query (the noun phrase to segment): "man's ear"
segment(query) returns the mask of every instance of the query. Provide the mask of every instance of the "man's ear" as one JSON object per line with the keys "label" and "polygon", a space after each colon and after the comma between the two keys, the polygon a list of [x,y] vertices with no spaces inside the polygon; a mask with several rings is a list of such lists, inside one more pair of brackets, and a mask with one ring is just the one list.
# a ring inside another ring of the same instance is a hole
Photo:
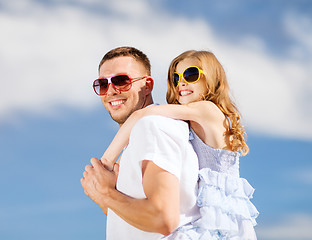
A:
{"label": "man's ear", "polygon": [[147,76],[146,79],[146,86],[145,84],[146,89],[146,93],[147,95],[151,93],[153,89],[154,83],[153,78],[149,76]]}

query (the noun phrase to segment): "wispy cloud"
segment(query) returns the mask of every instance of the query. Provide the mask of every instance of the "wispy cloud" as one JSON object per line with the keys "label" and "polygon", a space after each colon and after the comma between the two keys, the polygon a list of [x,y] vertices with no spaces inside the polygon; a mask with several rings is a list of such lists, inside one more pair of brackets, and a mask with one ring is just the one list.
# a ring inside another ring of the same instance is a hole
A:
{"label": "wispy cloud", "polygon": [[310,240],[312,237],[312,216],[308,215],[298,214],[294,214],[296,215],[291,215],[286,217],[286,218],[279,222],[266,227],[261,227],[257,228],[257,235],[259,239],[282,240]]}
{"label": "wispy cloud", "polygon": [[306,109],[311,109],[311,98],[312,84],[310,80],[312,59],[311,54],[305,54],[303,58],[302,52],[312,52],[311,41],[306,40],[312,33],[310,16],[300,18],[306,27],[295,28],[296,14],[285,15],[285,27],[296,40],[296,44],[290,47],[288,58],[279,58],[270,53],[267,43],[259,36],[242,34],[240,41],[234,43],[223,37],[204,19],[172,16],[168,10],[152,1],[135,0],[130,2],[125,0],[111,1],[92,1],[80,0],[74,4],[64,1],[56,1],[48,5],[32,0],[24,1],[6,1],[0,11],[1,30],[0,61],[1,79],[4,83],[0,89],[0,112],[3,120],[9,119],[19,111],[46,113],[54,110],[61,105],[84,109],[93,108],[98,100],[93,94],[91,87],[92,80],[97,77],[97,65],[103,54],[112,47],[123,45],[132,45],[141,49],[150,56],[153,66],[153,75],[156,81],[154,96],[157,102],[165,103],[166,71],[171,59],[181,52],[188,49],[207,49],[213,51],[225,67],[233,92],[249,129],[267,134],[301,138],[312,139],[312,114]]}
{"label": "wispy cloud", "polygon": [[288,177],[290,177],[295,181],[301,184],[310,185],[312,185],[312,169],[308,169],[307,167],[307,169],[293,170],[288,175]]}

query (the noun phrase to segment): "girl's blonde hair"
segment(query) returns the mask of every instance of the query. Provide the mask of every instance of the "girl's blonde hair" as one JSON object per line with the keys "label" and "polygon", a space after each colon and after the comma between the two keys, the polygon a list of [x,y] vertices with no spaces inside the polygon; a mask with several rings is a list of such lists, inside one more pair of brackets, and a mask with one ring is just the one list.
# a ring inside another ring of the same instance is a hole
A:
{"label": "girl's blonde hair", "polygon": [[222,66],[213,53],[206,51],[199,51],[191,50],[183,53],[176,57],[171,63],[169,68],[167,82],[168,88],[166,96],[167,102],[170,104],[179,104],[178,99],[178,92],[173,83],[173,76],[179,62],[185,59],[193,59],[198,60],[201,65],[197,66],[203,70],[207,88],[207,93],[203,96],[203,100],[210,101],[214,103],[224,114],[230,118],[232,126],[231,128],[225,132],[225,136],[228,136],[230,140],[230,146],[233,152],[239,152],[243,156],[247,154],[249,150],[245,140],[246,133],[240,121],[240,115],[238,109],[230,98],[229,93],[229,87],[224,70]]}

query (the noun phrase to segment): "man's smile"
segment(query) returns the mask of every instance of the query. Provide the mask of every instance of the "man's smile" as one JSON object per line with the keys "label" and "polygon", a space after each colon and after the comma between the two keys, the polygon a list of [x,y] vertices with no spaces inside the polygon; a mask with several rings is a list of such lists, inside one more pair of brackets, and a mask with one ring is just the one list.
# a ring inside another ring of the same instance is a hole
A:
{"label": "man's smile", "polygon": [[115,100],[109,101],[110,105],[114,108],[118,108],[119,107],[127,101],[124,99],[117,99],[119,100]]}

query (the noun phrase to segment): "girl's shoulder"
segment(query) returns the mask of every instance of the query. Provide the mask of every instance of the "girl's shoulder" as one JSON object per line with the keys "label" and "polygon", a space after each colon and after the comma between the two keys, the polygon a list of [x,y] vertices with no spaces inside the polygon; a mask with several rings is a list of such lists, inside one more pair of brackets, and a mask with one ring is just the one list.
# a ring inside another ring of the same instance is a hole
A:
{"label": "girl's shoulder", "polygon": [[214,119],[222,119],[224,118],[224,114],[216,104],[210,101],[206,101],[202,100],[203,101],[199,101],[191,103],[190,106],[192,106],[196,108],[200,113],[206,117]]}
{"label": "girl's shoulder", "polygon": [[200,107],[203,110],[217,110],[221,111],[216,104],[211,101],[204,100],[200,100],[202,101],[198,101],[187,104],[190,106],[196,107]]}

